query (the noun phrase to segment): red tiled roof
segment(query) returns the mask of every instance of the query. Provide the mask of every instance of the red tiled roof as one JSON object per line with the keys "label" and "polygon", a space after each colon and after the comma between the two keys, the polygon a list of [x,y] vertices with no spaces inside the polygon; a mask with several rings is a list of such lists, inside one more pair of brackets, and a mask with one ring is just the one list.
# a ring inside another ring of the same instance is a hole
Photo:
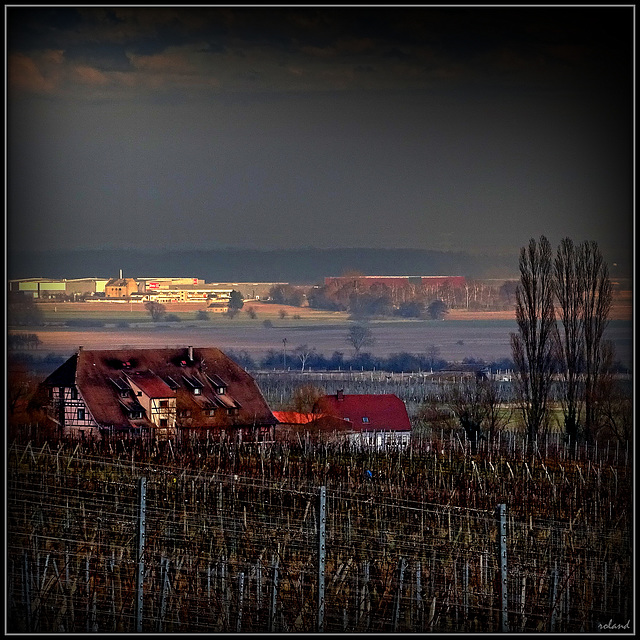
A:
{"label": "red tiled roof", "polygon": [[292,411],[274,411],[272,412],[280,424],[308,424],[318,417],[317,414],[309,413],[303,413]]}
{"label": "red tiled roof", "polygon": [[400,398],[393,394],[343,394],[339,400],[340,394],[324,396],[318,400],[314,410],[347,420],[353,425],[354,430],[365,431],[404,431],[411,430],[411,425],[405,405]]}
{"label": "red tiled roof", "polygon": [[125,377],[132,383],[136,385],[150,398],[171,398],[176,396],[175,392],[160,378],[154,373],[150,371],[134,371],[136,372],[125,373]]}
{"label": "red tiled roof", "polygon": [[[255,381],[243,368],[217,348],[193,348],[191,361],[188,348],[157,349],[81,350],[45,379],[45,386],[71,386],[75,383],[91,415],[99,425],[117,428],[130,428],[135,425],[128,417],[121,404],[118,390],[113,380],[125,375],[141,388],[146,395],[155,398],[177,397],[178,407],[198,406],[197,399],[222,399],[221,405],[236,407],[237,413],[231,416],[226,412],[218,412],[213,416],[200,417],[201,424],[193,425],[207,428],[275,425],[276,421]],[[205,374],[220,376],[227,384],[224,398],[218,395]],[[194,396],[190,387],[185,383],[183,375],[203,381],[202,396]],[[175,388],[169,387],[169,378],[173,379]]]}

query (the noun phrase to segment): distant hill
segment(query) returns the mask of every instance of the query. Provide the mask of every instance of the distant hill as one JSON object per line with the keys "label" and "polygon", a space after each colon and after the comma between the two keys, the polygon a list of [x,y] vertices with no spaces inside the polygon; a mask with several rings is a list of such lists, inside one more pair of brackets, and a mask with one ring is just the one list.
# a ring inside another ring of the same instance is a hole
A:
{"label": "distant hill", "polygon": [[124,276],[135,277],[199,277],[209,282],[278,281],[296,284],[321,284],[325,276],[339,276],[349,272],[356,272],[366,275],[460,275],[470,278],[518,278],[518,256],[477,255],[461,252],[446,252],[425,250],[379,249],[322,249],[306,248],[298,250],[259,250],[237,249],[155,251],[131,250],[57,250],[42,252],[9,252],[7,257],[8,279],[35,277],[64,278],[99,277],[116,277],[121,269]]}

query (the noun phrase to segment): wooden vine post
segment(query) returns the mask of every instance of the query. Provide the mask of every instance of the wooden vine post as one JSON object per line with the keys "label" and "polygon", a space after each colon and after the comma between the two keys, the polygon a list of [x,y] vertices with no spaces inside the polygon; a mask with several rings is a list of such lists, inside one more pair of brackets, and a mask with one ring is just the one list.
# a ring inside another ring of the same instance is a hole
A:
{"label": "wooden vine post", "polygon": [[318,572],[318,631],[323,632],[324,628],[325,592],[325,574],[326,552],[326,486],[321,486],[319,496],[319,532],[318,541],[319,549]]}
{"label": "wooden vine post", "polygon": [[500,616],[500,631],[504,633],[509,633],[508,618],[508,592],[507,569],[507,535],[506,504],[499,504],[496,511],[498,523],[498,548],[499,584],[500,604],[499,608]]}
{"label": "wooden vine post", "polygon": [[144,571],[144,558],[146,518],[146,478],[140,477],[138,486],[139,506],[138,519],[137,556],[136,595],[135,616],[137,633],[142,631],[143,593]]}

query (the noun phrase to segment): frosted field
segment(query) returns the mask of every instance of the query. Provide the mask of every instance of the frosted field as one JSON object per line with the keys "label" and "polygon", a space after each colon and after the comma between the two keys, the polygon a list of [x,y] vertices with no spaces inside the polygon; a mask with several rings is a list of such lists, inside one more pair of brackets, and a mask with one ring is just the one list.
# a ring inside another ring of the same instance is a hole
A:
{"label": "frosted field", "polygon": [[[258,321],[254,324],[217,323],[215,319],[206,324],[185,322],[124,327],[84,328],[61,327],[28,329],[36,333],[41,342],[38,352],[43,355],[49,353],[71,355],[81,344],[85,349],[140,348],[156,348],[192,345],[196,347],[214,346],[224,350],[247,351],[256,361],[271,349],[282,352],[284,338],[288,355],[298,346],[305,344],[328,357],[335,351],[342,351],[347,358],[353,356],[353,350],[347,341],[348,323],[304,325],[304,321],[273,320],[274,327],[266,328]],[[362,349],[376,356],[386,357],[393,353],[404,352],[424,355],[434,344],[439,350],[439,358],[454,362],[467,358],[481,359],[489,362],[511,357],[510,333],[517,330],[515,320],[447,320],[439,322],[371,322],[370,326],[375,340],[373,346]],[[630,369],[632,365],[632,326],[630,322],[612,320],[606,336],[615,342],[617,360]]]}

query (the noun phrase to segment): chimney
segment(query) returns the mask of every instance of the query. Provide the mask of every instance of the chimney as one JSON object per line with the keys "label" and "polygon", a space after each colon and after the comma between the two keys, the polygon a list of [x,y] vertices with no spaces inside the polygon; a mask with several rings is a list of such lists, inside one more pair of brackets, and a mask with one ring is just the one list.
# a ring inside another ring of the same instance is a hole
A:
{"label": "chimney", "polygon": [[119,274],[119,278],[122,279],[123,277],[123,273],[122,269],[120,269]]}
{"label": "chimney", "polygon": [[337,389],[336,395],[337,401],[342,401],[344,400],[344,396],[343,389],[339,389],[338,391]]}
{"label": "chimney", "polygon": [[192,346],[188,346],[188,357],[190,361],[193,361],[193,348]]}

